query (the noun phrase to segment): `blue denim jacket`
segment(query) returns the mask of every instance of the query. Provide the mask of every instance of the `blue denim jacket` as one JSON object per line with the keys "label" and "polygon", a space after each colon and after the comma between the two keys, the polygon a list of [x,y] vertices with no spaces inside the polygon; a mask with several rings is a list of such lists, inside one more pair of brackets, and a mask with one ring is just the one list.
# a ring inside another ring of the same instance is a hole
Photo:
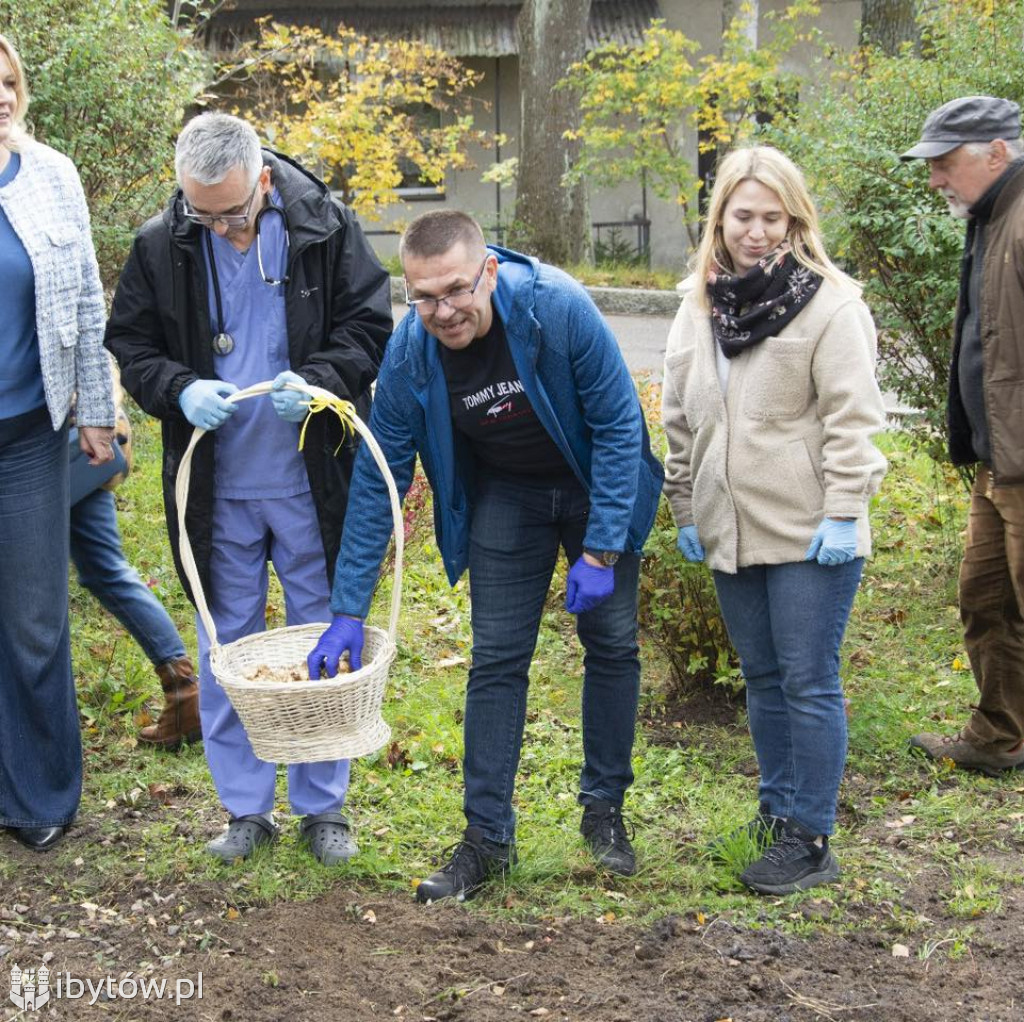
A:
{"label": "blue denim jacket", "polygon": [[[535,412],[591,497],[586,545],[587,549],[639,552],[653,524],[663,477],[663,467],[651,452],[647,428],[633,382],[612,333],[584,289],[564,272],[512,251],[491,247],[500,264],[493,301],[505,328],[510,351]],[[426,332],[415,310],[410,310],[389,341],[377,384],[370,426],[386,457],[402,499],[410,486],[418,453],[433,493],[435,534],[449,580],[453,585],[466,569],[474,474],[472,457],[453,432],[447,386],[435,338]],[[365,617],[392,526],[387,489],[365,444],[357,455],[331,601],[332,612]]]}

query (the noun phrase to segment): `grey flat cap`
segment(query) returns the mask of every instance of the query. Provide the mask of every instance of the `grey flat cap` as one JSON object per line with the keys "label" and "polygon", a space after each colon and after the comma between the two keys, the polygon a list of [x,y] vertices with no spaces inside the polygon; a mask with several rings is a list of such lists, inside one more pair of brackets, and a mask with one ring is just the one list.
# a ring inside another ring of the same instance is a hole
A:
{"label": "grey flat cap", "polygon": [[919,142],[900,157],[904,161],[919,158],[933,158],[941,156],[966,143],[977,142],[989,142],[995,139],[1015,139],[1021,136],[1020,109],[1017,103],[1005,99],[986,96],[970,96],[953,100],[934,110],[926,119]]}

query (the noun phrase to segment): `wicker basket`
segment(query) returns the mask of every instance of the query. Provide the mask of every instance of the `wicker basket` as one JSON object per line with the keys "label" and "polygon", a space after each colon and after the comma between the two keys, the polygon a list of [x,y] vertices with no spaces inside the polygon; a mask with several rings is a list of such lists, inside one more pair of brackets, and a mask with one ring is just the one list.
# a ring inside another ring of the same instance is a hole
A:
{"label": "wicker basket", "polygon": [[[181,461],[176,482],[180,555],[199,613],[209,637],[211,669],[240,717],[256,756],[266,761],[284,763],[327,761],[371,754],[387,743],[391,731],[380,715],[388,669],[396,655],[396,634],[401,595],[404,528],[396,487],[379,444],[348,403],[320,388],[289,383],[286,388],[310,395],[319,414],[337,413],[364,438],[388,486],[395,531],[395,572],[388,631],[366,626],[362,669],[330,679],[290,682],[250,680],[255,668],[290,668],[303,663],[328,623],[300,625],[250,635],[223,646],[218,645],[216,631],[199,578],[185,524],[192,454],[205,431],[197,427]],[[227,400],[234,402],[269,393],[270,382],[263,382],[234,393]]]}

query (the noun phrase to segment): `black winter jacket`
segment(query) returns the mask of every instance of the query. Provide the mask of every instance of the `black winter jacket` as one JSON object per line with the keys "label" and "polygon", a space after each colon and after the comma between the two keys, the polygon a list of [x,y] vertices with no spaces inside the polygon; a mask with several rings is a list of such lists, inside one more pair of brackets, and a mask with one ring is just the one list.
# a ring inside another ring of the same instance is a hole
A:
{"label": "black winter jacket", "polygon": [[[388,276],[375,256],[350,210],[333,199],[324,184],[286,156],[264,149],[264,157],[285,207],[290,243],[286,305],[290,367],[308,382],[354,402],[363,421],[369,418],[370,395],[392,327]],[[178,466],[194,430],[177,403],[182,390],[197,379],[216,379],[202,231],[182,215],[182,194],[178,190],[165,210],[140,228],[116,290],[104,342],[120,364],[122,385],[145,411],[162,421],[164,500],[168,531],[179,575],[186,592],[192,596],[180,559],[174,487]],[[331,413],[313,415],[306,433],[304,457],[326,556],[328,585],[332,582],[356,445],[350,438],[335,456],[342,439],[339,420]],[[215,432],[205,435],[194,452],[186,524],[204,593],[210,594],[209,564],[212,536],[213,475]]]}

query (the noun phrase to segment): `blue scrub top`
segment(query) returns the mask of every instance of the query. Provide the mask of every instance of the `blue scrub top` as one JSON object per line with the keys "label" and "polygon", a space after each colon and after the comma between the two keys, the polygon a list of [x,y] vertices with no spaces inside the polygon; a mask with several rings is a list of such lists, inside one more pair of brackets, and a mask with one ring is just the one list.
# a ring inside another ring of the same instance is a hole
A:
{"label": "blue scrub top", "polygon": [[[45,400],[36,325],[34,272],[28,254],[2,208],[0,208],[0,281],[3,285],[3,313],[0,317],[0,418],[11,418],[44,406]],[[11,153],[7,166],[0,173],[0,190],[9,184],[18,173],[21,163],[19,153]]]}
{"label": "blue scrub top", "polygon": [[[215,332],[223,328],[234,340],[234,349],[226,355],[213,356],[218,377],[241,388],[276,377],[280,372],[290,369],[285,304],[285,285],[267,285],[259,270],[256,241],[242,254],[227,240],[206,229],[211,238],[220,287],[224,324],[218,324],[217,307],[207,247],[202,243],[207,266],[210,318]],[[286,422],[276,415],[269,397],[257,397],[240,402],[234,415],[218,429],[215,453],[215,496],[232,499],[259,499],[288,497],[307,492],[310,488],[303,458],[297,447],[301,423]],[[284,216],[269,212],[259,223],[264,268],[270,278],[284,277],[287,254]],[[270,201],[280,207],[282,197],[274,188]]]}

